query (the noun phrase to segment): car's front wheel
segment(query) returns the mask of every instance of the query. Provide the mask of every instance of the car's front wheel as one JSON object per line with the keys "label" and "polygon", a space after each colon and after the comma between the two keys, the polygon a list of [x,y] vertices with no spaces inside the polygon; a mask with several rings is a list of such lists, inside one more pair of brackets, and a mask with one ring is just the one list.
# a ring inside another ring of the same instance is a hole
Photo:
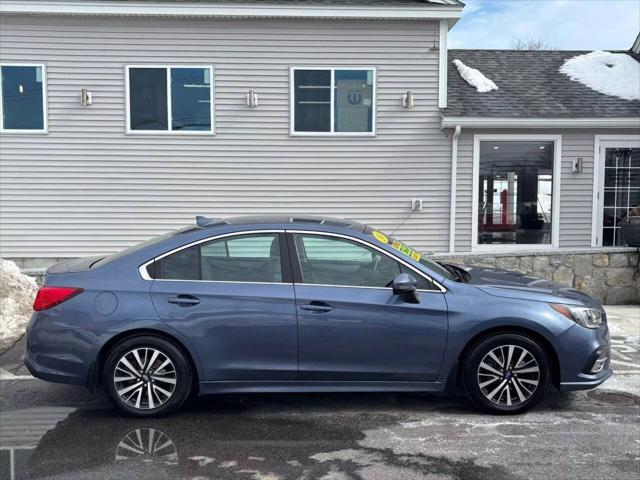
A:
{"label": "car's front wheel", "polygon": [[521,334],[513,333],[503,333],[486,338],[471,348],[464,362],[464,378],[466,390],[473,403],[482,410],[499,414],[514,414],[521,413],[533,407],[543,398],[548,389],[551,375],[549,362],[543,348],[533,339]]}
{"label": "car's front wheel", "polygon": [[174,412],[181,407],[188,397],[191,390],[193,374],[189,362],[181,350],[171,342],[159,337],[145,335],[128,338],[116,345],[111,351],[106,359],[104,373],[104,383],[111,400],[120,409],[126,413],[140,417],[161,416]]}

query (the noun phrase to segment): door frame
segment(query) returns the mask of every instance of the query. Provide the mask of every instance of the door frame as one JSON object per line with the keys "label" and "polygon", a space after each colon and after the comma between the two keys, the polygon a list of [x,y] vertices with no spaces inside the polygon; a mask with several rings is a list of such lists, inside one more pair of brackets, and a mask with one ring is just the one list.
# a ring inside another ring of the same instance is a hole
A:
{"label": "door frame", "polygon": [[606,148],[640,148],[640,135],[629,134],[625,135],[595,135],[594,140],[594,157],[593,184],[592,224],[591,247],[602,247],[602,238],[604,198],[604,156],[606,152]]}

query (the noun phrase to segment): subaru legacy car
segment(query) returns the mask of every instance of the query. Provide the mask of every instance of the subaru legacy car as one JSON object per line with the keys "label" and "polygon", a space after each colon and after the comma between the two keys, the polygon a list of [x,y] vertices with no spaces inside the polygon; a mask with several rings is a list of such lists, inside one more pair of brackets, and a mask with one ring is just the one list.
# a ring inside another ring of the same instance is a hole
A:
{"label": "subaru legacy car", "polygon": [[27,330],[25,363],[33,375],[44,380],[87,386],[94,391],[102,386],[116,406],[128,414],[140,416],[164,415],[179,409],[191,394],[252,392],[464,392],[479,409],[498,414],[518,414],[536,405],[551,387],[563,391],[594,388],[613,375],[609,367],[610,342],[605,313],[599,302],[576,290],[514,272],[448,264],[435,261],[385,233],[356,222],[332,218],[267,216],[218,219],[198,217],[196,224],[152,239],[111,256],[66,261],[49,268],[34,304],[35,311]]}

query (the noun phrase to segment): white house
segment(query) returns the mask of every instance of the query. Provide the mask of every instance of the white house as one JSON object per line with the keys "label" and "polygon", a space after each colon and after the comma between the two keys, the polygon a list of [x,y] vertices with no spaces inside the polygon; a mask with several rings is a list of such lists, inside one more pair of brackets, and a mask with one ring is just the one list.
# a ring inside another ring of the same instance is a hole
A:
{"label": "white house", "polygon": [[[457,0],[99,1],[95,0],[39,1],[1,0],[0,5],[0,49],[2,84],[0,247],[2,257],[20,259],[25,266],[50,263],[56,258],[108,253],[192,221],[195,214],[218,216],[267,213],[316,214],[353,218],[393,233],[416,248],[439,253],[549,251],[622,245],[618,224],[640,200],[640,98],[606,91],[561,72],[566,61],[590,52],[447,51],[447,37],[465,7]],[[637,52],[616,52],[591,60],[614,79],[640,70]],[[497,88],[482,93],[460,76],[459,66],[480,70]]]}

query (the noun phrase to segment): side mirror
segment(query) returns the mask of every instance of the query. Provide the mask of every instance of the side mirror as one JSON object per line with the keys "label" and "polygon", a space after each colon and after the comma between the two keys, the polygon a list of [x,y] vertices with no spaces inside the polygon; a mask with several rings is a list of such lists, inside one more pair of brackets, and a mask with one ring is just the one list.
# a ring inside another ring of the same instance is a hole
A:
{"label": "side mirror", "polygon": [[394,279],[392,284],[393,290],[393,294],[396,295],[401,296],[406,303],[419,303],[419,299],[417,291],[417,279],[406,273],[401,273]]}

